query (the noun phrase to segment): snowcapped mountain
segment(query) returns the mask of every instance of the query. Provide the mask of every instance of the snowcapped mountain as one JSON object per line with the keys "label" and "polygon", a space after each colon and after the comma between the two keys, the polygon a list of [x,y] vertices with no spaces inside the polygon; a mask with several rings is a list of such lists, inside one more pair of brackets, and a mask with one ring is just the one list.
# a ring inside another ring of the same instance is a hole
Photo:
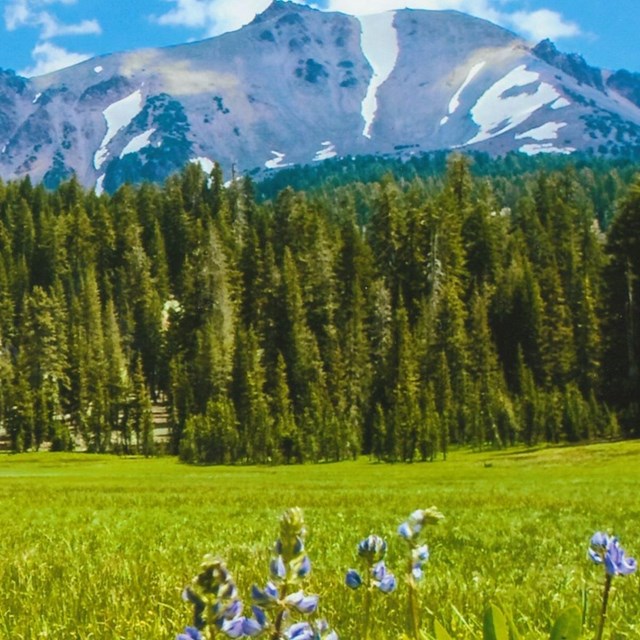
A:
{"label": "snowcapped mountain", "polygon": [[198,161],[208,171],[216,160],[229,172],[234,165],[239,171],[275,169],[297,163],[311,163],[338,155],[418,153],[422,151],[453,148],[483,150],[497,155],[516,150],[529,154],[585,151],[597,154],[621,154],[640,147],[640,74],[604,71],[589,66],[580,56],[561,54],[549,40],[533,46],[500,26],[453,11],[402,10],[359,18],[345,14],[323,12],[298,4],[276,1],[243,29],[199,42],[166,48],[138,50],[99,57],[60,71],[30,79],[0,70],[0,177],[13,180],[27,174],[51,187],[75,173],[84,185],[110,191],[126,181],[161,180],[190,161]]}

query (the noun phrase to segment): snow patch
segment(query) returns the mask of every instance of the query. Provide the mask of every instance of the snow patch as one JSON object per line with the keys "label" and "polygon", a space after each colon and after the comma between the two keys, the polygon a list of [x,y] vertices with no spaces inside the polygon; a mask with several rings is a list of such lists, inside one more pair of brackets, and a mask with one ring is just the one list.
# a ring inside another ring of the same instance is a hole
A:
{"label": "snow patch", "polygon": [[34,104],[36,104],[41,96],[43,94],[39,92],[39,93],[36,94],[32,102]]}
{"label": "snow patch", "polygon": [[561,148],[555,147],[552,143],[532,144],[523,145],[519,150],[528,155],[537,155],[543,153],[556,153],[568,155],[574,152],[576,148],[569,147]]}
{"label": "snow patch", "polygon": [[101,73],[103,71],[103,67],[100,65],[97,66],[93,68],[94,72],[97,74]]}
{"label": "snow patch", "polygon": [[190,162],[194,164],[199,164],[202,171],[208,175],[213,171],[215,164],[212,160],[206,157],[198,157],[190,159]]}
{"label": "snow patch", "polygon": [[143,133],[138,135],[131,139],[121,152],[120,159],[129,154],[138,152],[139,151],[150,144],[150,138],[156,130],[155,128],[148,130]]}
{"label": "snow patch", "polygon": [[103,175],[100,175],[96,182],[94,189],[96,195],[101,196],[104,192],[104,187],[103,185],[105,177],[105,174],[101,174]]}
{"label": "snow patch", "polygon": [[272,150],[271,153],[275,157],[265,162],[265,167],[271,169],[283,168],[291,165],[291,163],[284,163],[283,161],[286,155],[287,154]]}
{"label": "snow patch", "polygon": [[571,103],[565,98],[563,97],[559,97],[554,103],[550,105],[551,109],[555,109],[553,110],[564,108],[570,106]]}
{"label": "snow patch", "polygon": [[317,151],[313,159],[314,162],[321,161],[335,157],[337,153],[335,149],[335,145],[330,141],[326,141],[321,143],[321,149]]}
{"label": "snow patch", "polygon": [[516,88],[530,85],[540,79],[540,75],[536,72],[527,70],[526,65],[520,65],[490,87],[478,100],[471,110],[471,116],[481,130],[465,144],[474,144],[502,134],[516,127],[526,121],[534,112],[547,105],[556,101],[560,96],[553,86],[544,82],[540,82],[535,92],[524,92],[504,98],[505,93]]}
{"label": "snow patch", "polygon": [[107,131],[100,145],[94,156],[94,166],[96,170],[100,169],[104,163],[109,153],[107,147],[109,143],[121,129],[125,128],[141,110],[143,101],[141,91],[137,90],[128,96],[118,101],[113,103],[103,110],[103,115],[107,124]]}
{"label": "snow patch", "polygon": [[373,71],[366,95],[362,103],[361,111],[365,124],[362,135],[371,139],[371,131],[378,105],[377,96],[378,89],[388,78],[395,67],[399,52],[398,35],[394,26],[395,11],[389,11],[383,13],[358,17],[361,27],[361,48]]}
{"label": "snow patch", "polygon": [[448,106],[448,115],[441,119],[440,124],[443,125],[448,122],[449,118],[460,106],[460,98],[463,92],[466,88],[485,65],[487,61],[481,61],[472,67],[469,71],[464,81],[451,99]]}
{"label": "snow patch", "polygon": [[518,139],[530,138],[539,141],[554,139],[558,139],[558,130],[568,125],[566,123],[548,122],[538,127],[522,133],[515,135],[515,139],[520,140]]}

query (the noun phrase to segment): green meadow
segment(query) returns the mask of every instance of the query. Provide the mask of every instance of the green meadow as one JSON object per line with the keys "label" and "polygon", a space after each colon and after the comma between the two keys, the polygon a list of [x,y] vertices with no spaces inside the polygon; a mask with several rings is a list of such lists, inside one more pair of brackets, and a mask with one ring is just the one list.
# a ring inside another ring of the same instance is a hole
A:
{"label": "green meadow", "polygon": [[[367,460],[321,465],[269,467],[201,467],[184,465],[172,458],[141,459],[79,454],[35,454],[3,455],[0,465],[0,637],[15,640],[30,639],[171,640],[192,620],[189,608],[181,599],[181,590],[197,572],[203,555],[210,552],[224,558],[247,602],[252,583],[266,583],[271,549],[282,510],[296,505],[303,509],[309,530],[306,547],[313,564],[306,591],[320,594],[320,615],[328,619],[343,640],[358,640],[362,594],[344,587],[344,572],[357,564],[356,546],[364,536],[375,532],[389,541],[388,566],[398,574],[398,591],[374,599],[375,637],[397,639],[403,634],[407,591],[402,579],[406,546],[396,533],[398,525],[415,509],[436,506],[446,515],[442,523],[425,531],[431,555],[420,589],[425,634],[431,631],[434,617],[456,638],[480,638],[484,608],[494,602],[512,616],[522,638],[547,638],[551,623],[563,608],[576,603],[585,613],[585,639],[594,637],[604,573],[587,559],[588,540],[596,529],[616,533],[630,556],[640,556],[640,442],[497,452],[454,451],[446,461],[408,465],[377,464]],[[606,638],[640,638],[640,583],[637,575],[615,578]]]}

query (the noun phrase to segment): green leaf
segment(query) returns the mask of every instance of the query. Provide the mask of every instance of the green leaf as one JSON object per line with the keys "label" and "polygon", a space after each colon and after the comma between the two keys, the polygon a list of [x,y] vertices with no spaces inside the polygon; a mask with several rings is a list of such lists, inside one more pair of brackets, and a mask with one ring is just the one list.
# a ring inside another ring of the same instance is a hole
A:
{"label": "green leaf", "polygon": [[576,640],[581,637],[582,631],[582,616],[579,607],[573,605],[563,610],[557,619],[554,625],[551,633],[550,640]]}
{"label": "green leaf", "polygon": [[485,612],[483,626],[483,636],[484,640],[509,640],[509,629],[506,618],[501,610],[496,605],[490,605]]}
{"label": "green leaf", "polygon": [[442,625],[436,620],[434,626],[435,636],[436,640],[452,640],[451,637]]}
{"label": "green leaf", "polygon": [[509,628],[509,636],[510,640],[520,640],[520,637],[513,621],[511,617],[510,616],[507,620]]}

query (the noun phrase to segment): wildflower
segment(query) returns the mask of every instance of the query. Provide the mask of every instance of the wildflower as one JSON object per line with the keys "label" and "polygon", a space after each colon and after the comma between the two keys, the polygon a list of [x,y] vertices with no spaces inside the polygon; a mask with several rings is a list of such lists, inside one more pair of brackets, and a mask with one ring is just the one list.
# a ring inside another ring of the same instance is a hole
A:
{"label": "wildflower", "polygon": [[335,631],[330,630],[325,620],[320,620],[313,625],[308,622],[298,622],[291,625],[284,633],[284,637],[288,640],[338,640],[338,636]]}
{"label": "wildflower", "polygon": [[422,579],[423,575],[423,565],[429,560],[429,551],[427,545],[422,545],[419,547],[412,549],[411,554],[411,572],[415,580],[418,581]]}
{"label": "wildflower", "polygon": [[220,630],[226,635],[231,638],[253,637],[259,635],[263,630],[263,626],[258,620],[241,616],[240,616],[233,619],[224,621],[220,627]]}
{"label": "wildflower", "polygon": [[183,633],[177,635],[175,640],[204,640],[202,635],[199,630],[193,627],[187,626]]}
{"label": "wildflower", "polygon": [[349,569],[346,575],[345,582],[348,587],[352,589],[358,589],[362,584],[362,579],[360,575],[357,571],[353,569]]}
{"label": "wildflower", "polygon": [[596,532],[591,539],[589,550],[588,549],[589,557],[597,564],[604,564],[607,574],[611,576],[633,574],[637,569],[637,563],[634,558],[626,556],[625,552],[620,545],[617,537],[614,537],[602,532]]}
{"label": "wildflower", "polygon": [[430,554],[426,544],[419,544],[419,538],[424,526],[437,524],[445,516],[433,506],[428,509],[418,509],[411,513],[405,522],[401,523],[398,529],[398,533],[408,544],[410,551],[407,564],[408,606],[408,615],[409,631],[413,638],[420,638],[420,606],[418,590],[418,582],[424,577],[424,564],[428,561]]}
{"label": "wildflower", "polygon": [[286,568],[283,559],[281,555],[280,555],[270,561],[270,572],[273,579],[279,580],[283,580],[286,576]]}
{"label": "wildflower", "polygon": [[398,529],[399,535],[409,542],[415,540],[425,525],[434,525],[444,518],[443,514],[434,507],[424,510],[420,509],[413,512],[406,521],[401,524]]}
{"label": "wildflower", "polygon": [[314,640],[314,633],[311,625],[307,622],[301,622],[291,625],[285,632],[285,637],[288,640]]}
{"label": "wildflower", "polygon": [[311,569],[311,563],[309,557],[305,554],[301,559],[292,561],[292,568],[296,574],[298,578],[305,578],[310,573]]}
{"label": "wildflower", "polygon": [[251,594],[252,598],[257,605],[266,608],[270,608],[278,604],[278,589],[275,584],[271,582],[267,582],[264,590],[259,589],[256,585],[253,584]]}
{"label": "wildflower", "polygon": [[292,607],[302,614],[312,614],[317,608],[319,599],[317,595],[311,595],[305,596],[302,590],[289,595],[285,599],[285,604]]}
{"label": "wildflower", "polygon": [[595,564],[603,565],[605,569],[605,579],[600,618],[595,640],[602,640],[608,614],[608,603],[612,584],[614,576],[633,574],[637,569],[637,564],[634,558],[628,557],[620,545],[617,537],[611,536],[603,532],[597,532],[591,537],[588,555]]}
{"label": "wildflower", "polygon": [[358,548],[358,554],[370,563],[376,562],[384,558],[387,548],[387,544],[385,540],[376,535],[370,535],[359,543]]}

